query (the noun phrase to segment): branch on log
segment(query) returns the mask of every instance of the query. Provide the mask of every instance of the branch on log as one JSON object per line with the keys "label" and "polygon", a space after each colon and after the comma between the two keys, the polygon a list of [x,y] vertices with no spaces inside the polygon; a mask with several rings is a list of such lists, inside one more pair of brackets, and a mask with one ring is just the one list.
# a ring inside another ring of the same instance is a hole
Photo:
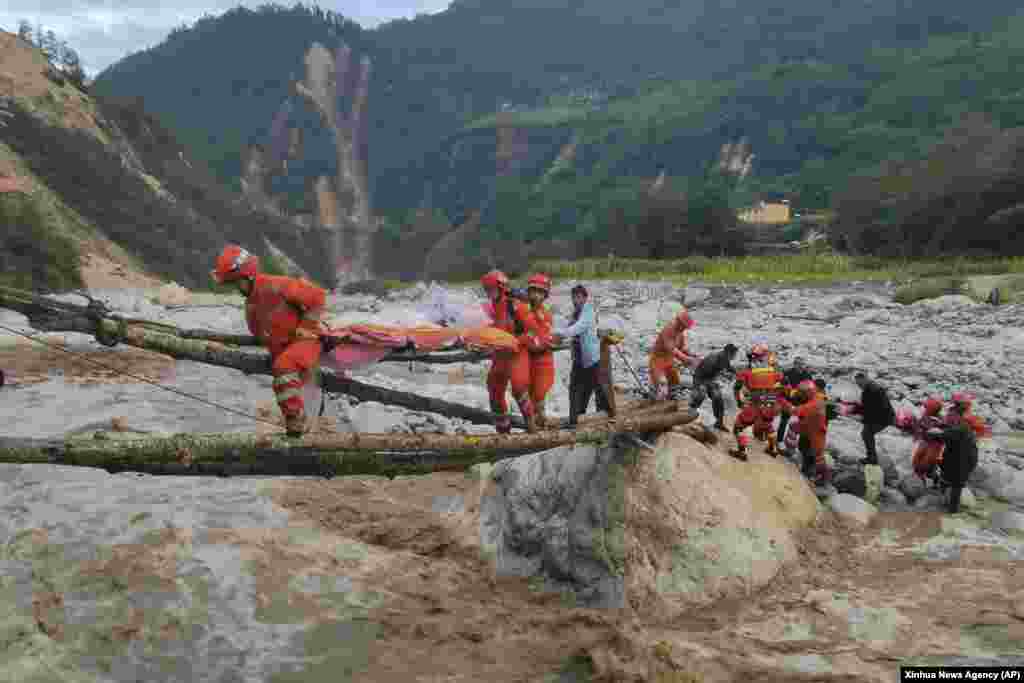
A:
{"label": "branch on log", "polygon": [[474,464],[568,445],[605,442],[616,434],[661,432],[694,421],[699,415],[687,409],[646,417],[621,419],[614,424],[529,434],[468,436],[455,436],[440,434],[360,434],[309,435],[297,440],[282,436],[239,434],[178,435],[165,438],[49,442],[45,445],[9,446],[0,449],[0,463],[45,463],[105,468],[112,471],[139,470],[211,474],[219,469],[226,473],[296,473],[305,468],[309,473],[390,476],[427,473],[442,470],[462,470]]}

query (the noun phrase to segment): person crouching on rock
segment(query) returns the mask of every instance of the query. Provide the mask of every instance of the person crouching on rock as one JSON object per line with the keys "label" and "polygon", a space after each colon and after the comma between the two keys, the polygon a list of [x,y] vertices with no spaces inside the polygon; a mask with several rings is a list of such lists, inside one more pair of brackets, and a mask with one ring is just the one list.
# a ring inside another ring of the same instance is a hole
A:
{"label": "person crouching on rock", "polygon": [[736,374],[731,364],[738,351],[738,347],[729,342],[722,350],[705,356],[696,367],[693,373],[694,384],[690,400],[690,408],[695,411],[701,406],[706,398],[710,396],[712,403],[712,408],[715,418],[715,429],[722,431],[727,431],[724,421],[725,405],[718,382],[718,377],[725,373]]}
{"label": "person crouching on rock", "polygon": [[[530,363],[529,352],[520,340],[520,349],[516,353],[502,352],[495,353],[487,378],[491,410],[496,416],[495,428],[498,433],[507,434],[511,432],[511,420],[509,416],[506,395],[509,385],[526,423],[527,431],[534,433],[537,429],[534,406],[530,396]],[[489,300],[486,309],[493,321],[493,326],[520,338],[526,333],[525,321],[531,317],[529,306],[512,296],[507,276],[499,270],[494,270],[481,277],[481,284]]]}
{"label": "person crouching on rock", "polygon": [[582,284],[576,284],[571,292],[574,309],[570,324],[556,328],[555,341],[559,343],[564,339],[571,339],[571,351],[572,363],[569,392],[570,396],[569,423],[570,428],[575,428],[578,424],[579,416],[587,412],[591,396],[595,394],[597,409],[606,412],[614,418],[611,387],[602,381],[601,371],[602,352],[596,326],[596,317],[593,304],[588,301],[589,293]]}
{"label": "person crouching on rock", "polygon": [[534,405],[536,426],[544,429],[547,425],[545,405],[546,396],[554,384],[555,370],[553,347],[553,315],[544,303],[550,294],[551,280],[546,274],[534,274],[527,279],[527,294],[531,313],[526,323],[527,330],[522,340],[528,351],[530,383],[530,397]]}
{"label": "person crouching on rock", "polygon": [[[676,395],[681,386],[681,378],[675,366],[677,362],[690,366],[696,359],[687,351],[687,332],[694,327],[695,323],[689,315],[688,310],[684,307],[659,333],[649,358],[649,370],[651,383],[656,397],[671,397]],[[667,380],[667,391],[662,395],[661,384],[663,378]]]}
{"label": "person crouching on rock", "polygon": [[831,482],[832,474],[825,457],[827,438],[827,424],[826,405],[819,399],[817,387],[813,381],[805,380],[798,385],[795,398],[799,406],[794,406],[784,399],[781,402],[798,421],[797,429],[801,430],[798,446],[802,456],[802,472],[809,479],[813,479],[817,487],[825,487]]}
{"label": "person crouching on rock", "polygon": [[948,511],[954,514],[959,512],[962,491],[978,462],[978,449],[975,431],[967,420],[951,421],[945,425],[927,431],[928,438],[941,441],[944,445],[944,451],[942,457],[942,476],[945,484],[950,487]]}
{"label": "person crouching on rock", "polygon": [[219,256],[210,276],[219,284],[235,283],[246,300],[246,318],[249,330],[269,350],[272,362],[273,390],[289,436],[301,436],[307,429],[303,390],[306,385],[317,380],[316,375],[322,350],[321,337],[325,330],[321,317],[326,300],[326,291],[304,279],[259,273],[259,258],[237,245],[227,245]]}

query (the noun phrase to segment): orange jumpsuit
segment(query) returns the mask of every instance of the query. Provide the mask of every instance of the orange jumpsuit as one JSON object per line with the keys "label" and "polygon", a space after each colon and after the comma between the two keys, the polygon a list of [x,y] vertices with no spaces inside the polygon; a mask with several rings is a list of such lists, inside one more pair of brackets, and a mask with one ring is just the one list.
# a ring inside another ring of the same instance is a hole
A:
{"label": "orange jumpsuit", "polygon": [[687,349],[687,328],[676,320],[672,320],[659,334],[649,357],[649,372],[652,385],[656,388],[662,378],[666,378],[670,387],[681,384],[681,378],[675,366],[677,350],[689,356]]}
{"label": "orange jumpsuit", "polygon": [[944,448],[944,441],[926,437],[928,430],[942,426],[942,420],[937,416],[925,416],[921,417],[915,426],[915,434],[917,441],[912,457],[912,466],[915,474],[924,481],[931,474],[934,468],[942,464]]}
{"label": "orange jumpsuit", "polygon": [[736,372],[736,391],[740,386],[745,387],[748,393],[748,401],[741,409],[734,421],[734,432],[738,433],[747,427],[753,425],[755,436],[760,439],[767,438],[772,427],[772,423],[778,411],[776,401],[784,390],[781,384],[783,376],[774,366],[749,368]]}
{"label": "orange jumpsuit", "polygon": [[967,423],[970,429],[975,432],[976,438],[986,438],[992,435],[991,428],[985,424],[984,420],[976,415],[969,409],[961,414],[953,410],[948,410],[944,418],[945,425],[956,425],[962,421]]}
{"label": "orange jumpsuit", "polygon": [[[273,388],[279,408],[285,417],[304,415],[303,386],[315,377],[321,352],[321,345],[317,336],[322,330],[321,313],[326,300],[326,291],[305,280],[283,276],[257,274],[246,302],[246,318],[249,329],[270,352],[272,361]],[[311,334],[311,338],[297,338],[297,334]]]}
{"label": "orange jumpsuit", "polygon": [[[817,474],[827,476],[827,464],[825,458],[825,452],[827,437],[827,419],[825,406],[816,395],[813,399],[797,407],[794,413],[799,420],[799,427],[801,434],[806,437],[809,448],[809,453],[805,454],[805,460],[807,455],[813,455],[814,464]],[[809,463],[805,462],[805,469],[809,471]]]}
{"label": "orange jumpsuit", "polygon": [[544,400],[554,383],[555,375],[554,355],[552,350],[553,316],[549,309],[542,303],[536,308],[531,308],[528,317],[524,322],[527,329],[526,334],[519,340],[527,348],[530,371],[530,395],[538,415],[544,415]]}
{"label": "orange jumpsuit", "polygon": [[[495,353],[487,379],[491,409],[498,417],[496,428],[498,432],[506,433],[510,431],[510,419],[507,415],[508,409],[506,393],[510,383],[512,393],[525,419],[532,419],[534,415],[534,407],[530,395],[530,361],[528,349],[521,342],[519,351],[512,353]],[[492,314],[493,326],[517,336],[520,340],[527,333],[526,325],[531,316],[529,306],[519,301],[510,300],[507,295],[503,295],[496,304],[487,307],[488,313]],[[513,312],[517,321],[511,316]]]}

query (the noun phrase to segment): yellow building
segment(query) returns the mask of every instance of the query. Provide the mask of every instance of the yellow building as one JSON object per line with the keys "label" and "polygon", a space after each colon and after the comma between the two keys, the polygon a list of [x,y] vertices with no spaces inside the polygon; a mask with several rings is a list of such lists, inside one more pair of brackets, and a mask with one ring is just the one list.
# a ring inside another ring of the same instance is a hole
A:
{"label": "yellow building", "polygon": [[785,224],[791,222],[791,214],[790,205],[788,200],[783,200],[780,202],[770,202],[761,201],[754,206],[738,213],[739,220],[749,223],[780,224]]}

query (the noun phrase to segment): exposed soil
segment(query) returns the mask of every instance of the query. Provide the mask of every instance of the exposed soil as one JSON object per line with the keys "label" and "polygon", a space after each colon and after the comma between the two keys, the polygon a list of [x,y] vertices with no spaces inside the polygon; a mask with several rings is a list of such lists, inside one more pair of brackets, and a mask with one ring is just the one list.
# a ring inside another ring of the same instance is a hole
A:
{"label": "exposed soil", "polygon": [[43,337],[46,345],[19,338],[13,346],[0,346],[0,367],[4,371],[6,384],[10,386],[37,384],[51,379],[51,373],[62,373],[64,381],[78,383],[109,383],[136,382],[140,380],[121,373],[128,372],[152,381],[161,381],[173,372],[175,362],[173,358],[148,351],[122,346],[114,352],[104,349],[69,349],[59,340]]}
{"label": "exposed soil", "polygon": [[[475,519],[482,485],[456,473],[391,481],[369,478],[279,484],[276,502],[326,530],[402,556],[371,580],[389,599],[370,616],[384,627],[372,648],[369,667],[354,681],[536,681],[564,667],[575,653],[587,653],[597,680],[683,681],[682,671],[702,675],[702,681],[891,680],[902,658],[958,654],[964,630],[997,628],[1008,642],[1024,640],[1024,611],[1016,602],[1024,597],[1024,574],[998,553],[981,547],[964,549],[957,561],[924,560],[910,549],[942,531],[941,513],[880,513],[868,529],[848,528],[830,515],[799,535],[801,561],[784,569],[767,589],[664,621],[633,611],[576,609],[565,605],[559,596],[536,592],[525,580],[498,577],[480,556]],[[900,617],[889,637],[854,636],[848,612],[860,606],[872,611],[892,607]],[[834,673],[800,673],[782,667],[786,657],[820,655],[832,661]],[[461,514],[438,514],[432,507],[438,497],[461,496],[466,506]],[[781,635],[786,623],[809,629],[806,638]],[[657,678],[674,670],[677,678]]]}
{"label": "exposed soil", "polygon": [[[46,77],[47,62],[41,51],[24,43],[16,34],[0,31],[0,96],[16,96],[23,99],[30,99],[44,97],[49,93],[62,90]],[[92,113],[83,104],[86,96],[69,84],[63,87],[62,105],[62,118],[64,126],[94,131],[98,130],[97,123]]]}
{"label": "exposed soil", "polygon": [[[158,288],[165,283],[160,279],[143,273],[131,266],[114,259],[113,255],[88,250],[83,253],[81,261],[81,272],[83,284],[89,289],[149,289]],[[90,247],[95,249],[95,244]]]}

